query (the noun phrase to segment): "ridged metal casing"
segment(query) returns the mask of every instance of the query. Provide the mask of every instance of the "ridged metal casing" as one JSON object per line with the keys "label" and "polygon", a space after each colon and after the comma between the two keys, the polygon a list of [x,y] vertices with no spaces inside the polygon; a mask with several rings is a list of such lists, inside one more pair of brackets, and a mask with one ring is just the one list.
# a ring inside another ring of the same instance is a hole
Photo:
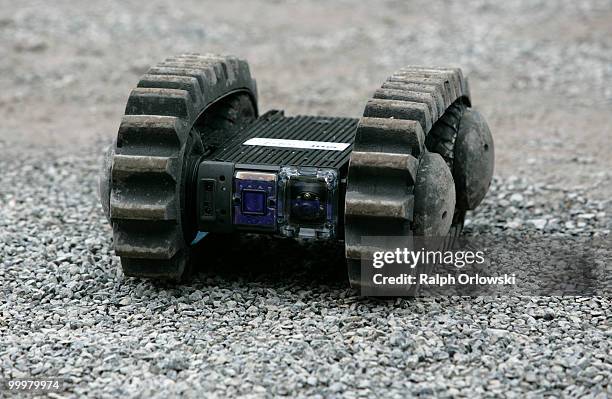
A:
{"label": "ridged metal casing", "polygon": [[[308,166],[339,169],[348,162],[352,148],[352,143],[359,119],[339,117],[303,116],[285,117],[278,111],[268,116],[264,115],[244,130],[209,157],[210,160],[240,164],[267,165]],[[341,143],[350,143],[345,150],[339,151],[312,149],[290,148],[245,145],[242,143],[253,138],[267,138],[289,140],[299,140]]]}

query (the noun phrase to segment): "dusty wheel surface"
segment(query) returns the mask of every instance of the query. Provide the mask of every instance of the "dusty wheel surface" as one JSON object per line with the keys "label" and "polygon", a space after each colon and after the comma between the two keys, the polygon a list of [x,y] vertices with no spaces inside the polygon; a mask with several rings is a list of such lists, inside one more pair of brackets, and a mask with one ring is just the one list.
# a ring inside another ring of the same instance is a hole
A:
{"label": "dusty wheel surface", "polygon": [[[362,242],[362,236],[376,236],[446,235],[450,229],[456,201],[454,183],[450,170],[439,153],[428,152],[425,144],[432,127],[447,113],[454,112],[451,106],[457,102],[469,102],[469,89],[460,70],[454,68],[406,67],[389,77],[368,102],[357,128],[354,146],[350,161],[345,202],[345,248],[349,280],[353,288],[361,288],[372,283],[361,280],[361,260],[375,250]],[[414,286],[408,294],[416,294],[419,286]]]}
{"label": "dusty wheel surface", "polygon": [[193,178],[193,166],[203,154],[233,134],[242,125],[257,118],[257,101],[256,84],[245,61],[231,56],[186,54],[169,58],[153,67],[142,77],[129,97],[115,143],[110,147],[106,155],[99,187],[102,206],[113,228],[114,250],[120,258],[125,275],[178,281],[189,275],[191,243],[196,235],[188,182]]}
{"label": "dusty wheel surface", "polygon": [[441,155],[451,170],[454,179],[457,199],[451,228],[449,232],[450,246],[463,230],[466,212],[475,209],[486,195],[492,179],[494,166],[494,146],[492,136],[485,120],[480,113],[469,106],[469,99],[463,98],[456,101],[433,127],[425,142],[428,149]]}
{"label": "dusty wheel surface", "polygon": [[453,173],[457,190],[457,207],[462,210],[474,210],[485,197],[491,182],[494,170],[494,144],[490,130],[484,118],[477,110],[470,108],[465,111],[460,124],[455,145],[455,161],[453,167]]}

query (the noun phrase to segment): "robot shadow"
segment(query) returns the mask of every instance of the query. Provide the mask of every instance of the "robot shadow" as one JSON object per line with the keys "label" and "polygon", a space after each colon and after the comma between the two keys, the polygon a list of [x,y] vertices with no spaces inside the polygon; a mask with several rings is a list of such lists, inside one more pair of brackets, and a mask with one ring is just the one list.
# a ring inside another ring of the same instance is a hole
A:
{"label": "robot shadow", "polygon": [[323,241],[319,242],[308,241],[304,242],[290,239],[282,239],[260,235],[239,234],[231,235],[218,235],[210,234],[194,247],[192,253],[192,280],[208,281],[256,283],[271,288],[282,286],[311,287],[324,286],[328,289],[349,289],[343,245],[336,242]]}

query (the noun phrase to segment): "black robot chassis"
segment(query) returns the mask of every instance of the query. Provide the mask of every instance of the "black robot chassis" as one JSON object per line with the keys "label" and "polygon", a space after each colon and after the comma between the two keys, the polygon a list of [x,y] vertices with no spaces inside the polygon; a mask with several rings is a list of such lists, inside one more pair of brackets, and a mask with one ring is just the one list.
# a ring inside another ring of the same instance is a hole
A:
{"label": "black robot chassis", "polygon": [[360,261],[363,255],[361,236],[457,236],[461,232],[466,211],[474,209],[486,195],[493,173],[494,150],[491,134],[482,116],[472,108],[468,84],[460,69],[409,66],[391,75],[367,102],[361,119],[314,116],[285,116],[282,111],[269,111],[258,117],[257,88],[246,61],[230,56],[186,54],[167,59],[147,71],[130,95],[115,143],[107,151],[99,185],[102,207],[113,228],[114,247],[126,276],[179,280],[190,271],[190,249],[201,233],[226,234],[236,232],[269,234],[300,239],[336,240],[344,241],[350,285],[360,286]]}

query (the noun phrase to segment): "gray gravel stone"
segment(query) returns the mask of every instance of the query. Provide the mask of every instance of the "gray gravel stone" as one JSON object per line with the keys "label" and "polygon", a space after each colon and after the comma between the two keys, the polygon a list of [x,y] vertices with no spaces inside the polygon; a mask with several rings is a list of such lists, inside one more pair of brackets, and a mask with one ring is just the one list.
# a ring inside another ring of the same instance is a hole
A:
{"label": "gray gravel stone", "polygon": [[[193,2],[180,7],[157,1],[142,4],[126,0],[84,5],[73,1],[4,4],[0,24],[1,37],[0,148],[0,378],[62,377],[68,389],[60,397],[378,397],[434,396],[439,397],[611,397],[609,297],[456,297],[405,299],[362,299],[348,289],[340,248],[304,246],[261,238],[245,239],[238,244],[245,257],[227,257],[223,241],[206,249],[194,282],[181,286],[125,278],[111,248],[111,233],[96,198],[95,180],[100,152],[117,124],[130,88],[151,63],[185,50],[230,52],[249,58],[256,77],[261,76],[262,111],[272,107],[288,107],[288,113],[322,113],[358,116],[365,98],[391,70],[408,63],[461,65],[481,93],[500,91],[520,97],[526,92],[546,92],[573,107],[560,120],[547,118],[551,105],[519,113],[563,132],[572,113],[612,103],[612,57],[608,30],[611,8],[608,1],[508,2],[387,1],[359,6],[354,2]],[[584,152],[548,160],[556,165],[572,164],[571,175],[543,181],[536,171],[542,160],[531,153],[520,160],[532,172],[496,178],[481,207],[468,214],[466,234],[530,240],[534,237],[609,238],[612,222],[611,202],[594,198],[592,188],[611,184],[609,171],[590,173],[600,160]],[[521,141],[521,148],[499,149],[502,156],[528,148],[581,151],[583,141],[566,143],[552,133],[534,142]],[[475,97],[475,103],[500,112],[487,114],[492,124],[516,123],[513,132],[523,138],[522,125],[507,114],[508,100],[496,107]],[[556,21],[576,29],[575,36],[547,29]],[[300,18],[320,25],[309,30],[296,23]],[[584,185],[567,185],[566,178],[577,175]],[[515,30],[535,26],[539,30],[515,36]],[[298,79],[292,65],[299,65],[306,77]],[[350,27],[336,25],[341,16],[350,20]],[[26,144],[13,147],[23,136]]]}

